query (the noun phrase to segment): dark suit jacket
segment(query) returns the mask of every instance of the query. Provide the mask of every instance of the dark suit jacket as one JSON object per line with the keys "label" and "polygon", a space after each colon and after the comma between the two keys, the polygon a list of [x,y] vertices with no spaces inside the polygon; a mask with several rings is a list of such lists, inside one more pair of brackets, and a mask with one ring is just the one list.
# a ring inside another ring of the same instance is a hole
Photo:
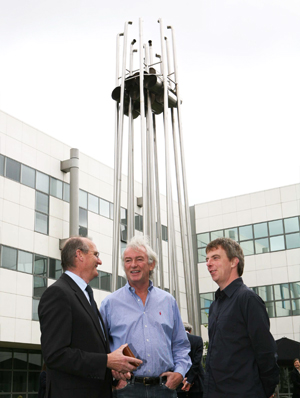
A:
{"label": "dark suit jacket", "polygon": [[[200,393],[203,392],[204,371],[201,363],[202,359],[203,351],[203,341],[201,337],[193,335],[187,332],[187,336],[190,342],[191,350],[189,354],[191,358],[192,365],[187,374],[186,373],[187,381],[191,384],[193,384],[188,393],[199,393],[199,395],[199,397],[202,396]],[[182,393],[177,396],[185,395],[189,396],[181,390],[182,385],[181,383],[177,390],[177,391]]]}
{"label": "dark suit jacket", "polygon": [[293,393],[293,398],[299,398],[300,396],[300,375],[296,368],[294,368],[291,373],[291,379],[294,386]]}
{"label": "dark suit jacket", "polygon": [[49,287],[42,296],[38,309],[41,331],[41,342],[43,358],[47,366],[47,383],[46,398],[111,398],[111,384],[112,378],[110,370],[106,368],[107,356],[109,352],[108,337],[104,338],[99,321],[85,295],[76,283],[67,274],[62,274],[59,280]]}

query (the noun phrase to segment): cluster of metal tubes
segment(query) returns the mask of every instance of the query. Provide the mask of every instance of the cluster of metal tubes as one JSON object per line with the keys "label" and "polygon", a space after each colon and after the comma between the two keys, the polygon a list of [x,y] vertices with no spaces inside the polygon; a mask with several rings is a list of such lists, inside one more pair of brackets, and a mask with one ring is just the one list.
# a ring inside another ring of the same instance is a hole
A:
{"label": "cluster of metal tubes", "polygon": [[[151,39],[145,44],[143,38],[143,20],[139,19],[139,50],[134,49],[136,39],[131,42],[130,47],[129,68],[127,68],[127,54],[128,28],[133,22],[126,22],[123,33],[117,35],[116,77],[115,86],[112,96],[116,102],[115,131],[114,194],[114,215],[112,273],[113,279],[113,291],[117,289],[117,282],[120,254],[120,214],[124,120],[124,115],[128,116],[128,173],[127,196],[127,240],[131,239],[135,234],[134,189],[134,119],[140,117],[141,159],[142,173],[142,189],[143,233],[150,237],[150,244],[159,256],[159,287],[165,288],[162,246],[161,214],[158,161],[158,152],[156,134],[156,119],[162,113],[163,117],[167,216],[168,234],[168,267],[169,289],[176,299],[180,309],[180,301],[176,237],[174,218],[174,203],[172,192],[172,172],[175,168],[181,243],[188,317],[189,322],[193,324],[195,333],[199,335],[200,327],[199,322],[197,284],[193,253],[190,214],[188,200],[182,130],[181,101],[178,80],[178,73],[175,43],[174,30],[171,26],[166,27],[171,30],[173,57],[171,61],[171,53],[168,39],[164,34],[163,21],[159,19],[160,29],[161,55],[156,55],[160,61],[154,64],[152,43]],[[139,70],[133,70],[133,56],[136,51],[139,56]],[[170,147],[173,140],[174,160],[175,165],[171,165]],[[123,52],[122,63],[120,63],[120,40],[123,36]],[[158,286],[158,275],[154,274],[154,284]],[[174,71],[170,70],[172,62],[174,66]]]}

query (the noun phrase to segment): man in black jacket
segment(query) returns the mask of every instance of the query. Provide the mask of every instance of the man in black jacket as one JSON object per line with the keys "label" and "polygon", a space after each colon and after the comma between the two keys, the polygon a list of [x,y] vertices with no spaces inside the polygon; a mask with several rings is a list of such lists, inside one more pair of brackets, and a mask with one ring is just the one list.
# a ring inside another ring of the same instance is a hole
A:
{"label": "man in black jacket", "polygon": [[292,372],[291,373],[291,379],[294,387],[293,391],[293,395],[292,398],[300,398],[300,363],[298,358],[295,358],[294,361],[294,368]]}
{"label": "man in black jacket", "polygon": [[201,337],[191,334],[192,330],[192,326],[187,322],[183,322],[191,347],[189,355],[191,357],[192,365],[183,381],[177,389],[177,394],[178,398],[202,398],[203,394],[204,371],[202,365],[203,345],[203,341]]}
{"label": "man in black jacket", "polygon": [[63,268],[64,272],[60,278],[45,291],[41,298],[38,310],[41,330],[41,344],[43,357],[47,366],[46,398],[110,398],[112,394],[112,370],[115,377],[120,377],[127,372],[126,376],[130,378],[129,372],[137,368],[130,363],[134,362],[138,366],[142,361],[122,355],[125,344],[110,354],[107,334],[100,314],[94,301],[92,291],[88,283],[98,275],[97,266],[102,264],[95,244],[87,238],[73,237],[66,242],[61,254]]}

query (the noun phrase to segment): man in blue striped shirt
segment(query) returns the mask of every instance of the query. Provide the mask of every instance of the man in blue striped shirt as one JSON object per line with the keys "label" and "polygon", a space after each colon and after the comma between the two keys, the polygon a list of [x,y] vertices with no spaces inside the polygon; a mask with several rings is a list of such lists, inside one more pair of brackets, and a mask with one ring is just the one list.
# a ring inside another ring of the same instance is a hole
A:
{"label": "man in blue striped shirt", "polygon": [[133,373],[132,379],[128,381],[120,380],[114,391],[114,397],[123,398],[135,397],[142,398],[176,398],[176,389],[191,366],[191,361],[189,355],[190,347],[176,301],[172,295],[158,288],[154,287],[150,277],[157,262],[157,255],[148,244],[144,237],[134,237],[128,244],[122,258],[126,275],[128,281],[124,287],[106,297],[102,302],[100,310],[110,338],[110,346],[112,351],[122,344],[128,343],[135,355],[144,361]]}

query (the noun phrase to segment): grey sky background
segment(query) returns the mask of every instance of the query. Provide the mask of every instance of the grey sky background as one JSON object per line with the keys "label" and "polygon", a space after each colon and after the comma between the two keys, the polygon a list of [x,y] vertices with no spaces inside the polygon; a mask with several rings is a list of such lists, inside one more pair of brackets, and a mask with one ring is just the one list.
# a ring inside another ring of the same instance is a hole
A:
{"label": "grey sky background", "polygon": [[[146,1],[44,0],[0,0],[0,109],[108,165],[113,166],[115,104],[111,97],[115,82],[116,36],[123,31],[125,21],[133,21],[129,31],[128,40],[138,39],[139,17],[144,20],[144,42],[152,39],[154,52],[161,53],[157,19],[162,18],[166,33],[168,24],[175,28],[179,76],[183,106],[183,129],[190,205],[300,182],[299,140],[300,136],[300,0],[228,0]],[[135,128],[137,136],[139,129],[139,121]]]}

